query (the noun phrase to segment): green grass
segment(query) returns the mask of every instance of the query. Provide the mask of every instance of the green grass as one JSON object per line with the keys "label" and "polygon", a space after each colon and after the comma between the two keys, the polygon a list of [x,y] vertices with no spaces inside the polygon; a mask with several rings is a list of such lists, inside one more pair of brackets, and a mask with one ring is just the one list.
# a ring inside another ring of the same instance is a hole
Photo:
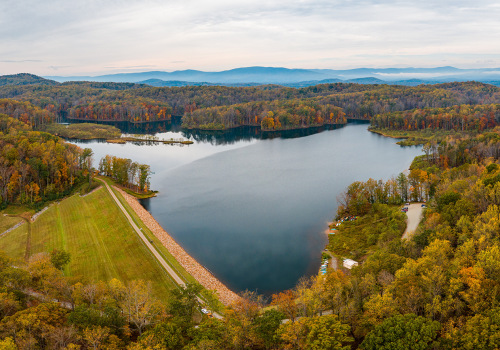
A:
{"label": "green grass", "polygon": [[79,123],[67,125],[53,123],[51,124],[47,124],[43,126],[43,131],[65,138],[76,139],[107,139],[120,138],[122,132],[117,128],[110,125],[97,124],[93,123]]}
{"label": "green grass", "polygon": [[[42,252],[49,252],[55,249],[63,249],[71,253],[71,261],[65,272],[69,275],[80,277],[85,281],[103,280],[107,281],[114,277],[124,282],[136,279],[152,281],[155,292],[159,298],[164,300],[168,298],[169,290],[176,285],[163,269],[133,230],[105,188],[102,188],[83,198],[78,195],[74,195],[52,206],[45,212],[32,224],[31,254]],[[23,225],[0,238],[0,248],[12,257],[23,258],[26,250],[27,225]]]}
{"label": "green grass", "polygon": [[[184,281],[192,283],[196,283],[196,281],[178,262],[168,251],[163,245],[146,226],[128,204],[119,192],[113,189],[115,194],[134,221],[138,227],[142,229],[142,231],[149,241],[154,243],[151,244],[156,248],[159,253],[165,260],[178,274]],[[105,177],[99,177],[105,181],[111,186],[114,184],[113,180]]]}
{"label": "green grass", "polygon": [[0,213],[0,234],[19,223],[19,222],[23,221],[22,219],[18,217],[14,217],[4,216],[3,213]]}
{"label": "green grass", "polygon": [[149,191],[146,193],[140,193],[136,192],[124,187],[120,187],[123,191],[139,199],[144,199],[151,198],[156,196],[157,191]]}
{"label": "green grass", "polygon": [[6,208],[4,210],[0,211],[0,213],[3,217],[3,214],[15,215],[19,215],[25,213],[34,214],[35,212],[36,211],[23,205],[19,205],[15,204],[16,205],[10,205]]}
{"label": "green grass", "polygon": [[25,255],[27,241],[27,237],[28,233],[27,224],[25,224],[8,233],[0,238],[0,250],[4,251],[11,257],[17,259],[23,259]]}

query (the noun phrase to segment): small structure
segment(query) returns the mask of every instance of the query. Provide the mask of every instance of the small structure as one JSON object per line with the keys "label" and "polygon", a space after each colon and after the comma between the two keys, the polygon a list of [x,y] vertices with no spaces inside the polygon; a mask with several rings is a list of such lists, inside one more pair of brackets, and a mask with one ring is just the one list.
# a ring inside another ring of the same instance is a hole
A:
{"label": "small structure", "polygon": [[359,265],[358,262],[355,261],[351,259],[344,259],[343,262],[343,266],[348,269],[352,269],[354,266],[358,266]]}

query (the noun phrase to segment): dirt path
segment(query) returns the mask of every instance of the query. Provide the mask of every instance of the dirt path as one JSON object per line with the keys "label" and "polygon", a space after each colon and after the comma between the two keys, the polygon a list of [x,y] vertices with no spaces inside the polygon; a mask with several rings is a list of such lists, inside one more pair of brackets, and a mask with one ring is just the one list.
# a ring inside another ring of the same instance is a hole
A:
{"label": "dirt path", "polygon": [[337,259],[330,251],[326,250],[324,252],[330,256],[330,264],[329,266],[335,270],[338,270],[338,264]]}
{"label": "dirt path", "polygon": [[422,207],[422,203],[414,203],[409,205],[409,209],[407,213],[407,226],[405,231],[402,237],[402,239],[409,239],[415,232],[422,218],[423,209]]}
{"label": "dirt path", "polygon": [[21,217],[26,221],[27,225],[27,232],[28,230],[27,236],[26,247],[25,256],[25,260],[28,261],[28,260],[31,255],[31,235],[32,237],[31,230],[31,224],[30,219],[20,216]]}
{"label": "dirt path", "polygon": [[152,245],[149,241],[144,235],[142,231],[135,223],[114,193],[106,182],[99,179],[96,179],[103,182],[114,200],[129,222],[132,227],[141,239],[146,246],[152,253],[159,262],[168,273],[174,280],[178,284],[185,287],[185,283],[170,266]]}

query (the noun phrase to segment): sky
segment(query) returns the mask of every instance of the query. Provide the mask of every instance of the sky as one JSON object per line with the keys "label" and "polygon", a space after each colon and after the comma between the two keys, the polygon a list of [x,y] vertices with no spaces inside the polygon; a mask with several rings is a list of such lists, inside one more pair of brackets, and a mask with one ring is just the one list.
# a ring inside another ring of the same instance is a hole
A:
{"label": "sky", "polygon": [[170,71],[189,69],[216,71],[249,66],[343,69],[366,67],[374,68],[397,67],[427,67],[450,66],[461,68],[500,68],[500,2],[496,0],[417,0],[413,1],[373,0],[289,0],[285,1],[259,0],[54,0],[1,0],[0,5],[0,75],[27,72],[44,76],[93,75],[157,70]]}

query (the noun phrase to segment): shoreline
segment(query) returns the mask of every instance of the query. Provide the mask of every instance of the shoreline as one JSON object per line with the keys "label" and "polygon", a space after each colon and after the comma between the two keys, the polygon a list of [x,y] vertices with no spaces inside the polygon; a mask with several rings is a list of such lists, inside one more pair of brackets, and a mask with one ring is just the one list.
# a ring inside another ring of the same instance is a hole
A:
{"label": "shoreline", "polygon": [[171,117],[169,118],[156,120],[148,121],[138,121],[124,120],[120,120],[96,119],[78,118],[64,117],[67,119],[73,121],[84,121],[90,123],[97,123],[101,122],[106,123],[121,123],[142,124],[149,123],[162,122],[167,122],[171,121]]}
{"label": "shoreline", "polygon": [[186,127],[184,128],[190,131],[203,132],[207,131],[208,132],[219,132],[230,131],[242,127],[249,127],[258,128],[262,132],[271,133],[275,132],[290,131],[303,130],[323,127],[324,126],[344,126],[348,124],[348,122],[344,123],[325,123],[316,125],[302,126],[294,127],[290,128],[270,129],[262,129],[260,124],[245,125],[238,125],[229,127],[219,128],[220,129],[214,128]]}
{"label": "shoreline", "polygon": [[407,139],[411,137],[409,136],[396,136],[388,134],[385,133],[379,130],[368,128],[367,130],[373,133],[386,137],[394,139]]}
{"label": "shoreline", "polygon": [[224,305],[229,305],[241,299],[236,293],[232,291],[192,257],[167,233],[147,210],[141,205],[137,199],[117,187],[113,186],[122,196],[147,227],[189,274],[195,278],[198,283],[208,290],[214,290],[218,293],[219,299]]}

